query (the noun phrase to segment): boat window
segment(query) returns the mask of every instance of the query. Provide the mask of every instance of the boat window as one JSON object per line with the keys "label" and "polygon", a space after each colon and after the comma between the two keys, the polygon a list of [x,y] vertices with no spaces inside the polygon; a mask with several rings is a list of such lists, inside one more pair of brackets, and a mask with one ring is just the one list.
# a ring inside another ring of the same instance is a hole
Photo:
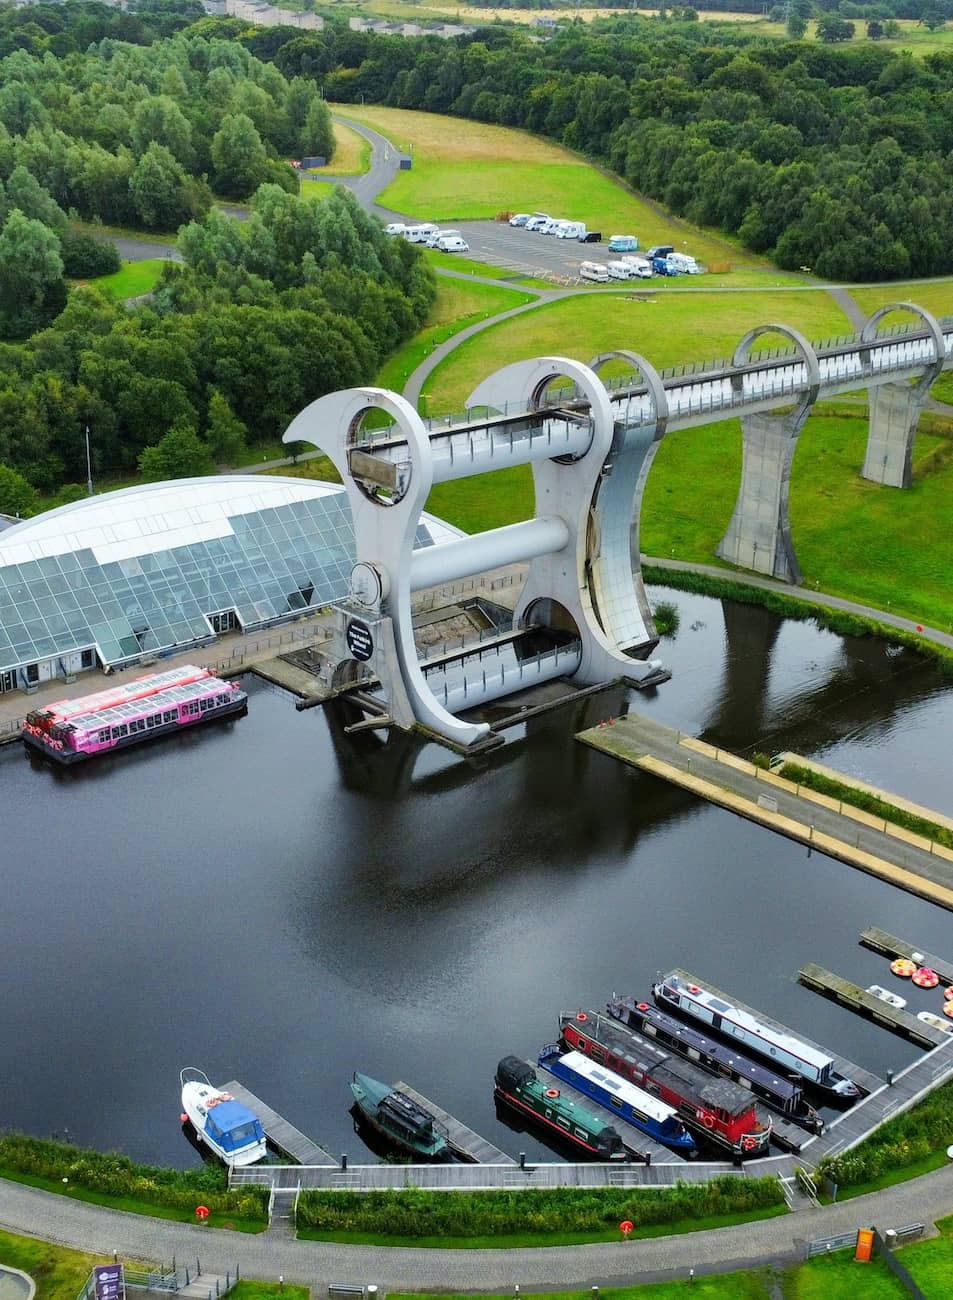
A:
{"label": "boat window", "polygon": [[708,1005],[713,1009],[723,1013],[733,1010],[730,1005],[716,998],[708,998]]}
{"label": "boat window", "polygon": [[593,1044],[591,1054],[594,1060],[598,1062],[605,1062],[606,1056],[604,1049]]}
{"label": "boat window", "polygon": [[556,1119],[559,1126],[567,1130],[571,1129],[570,1126],[569,1120],[559,1114]]}
{"label": "boat window", "polygon": [[111,728],[102,729],[98,734],[98,739],[99,743],[107,743],[111,738]]}
{"label": "boat window", "polygon": [[577,1127],[573,1131],[576,1136],[584,1140],[588,1140],[589,1136],[586,1131]]}
{"label": "boat window", "polygon": [[199,701],[190,701],[187,706],[187,713],[191,716],[196,716],[199,712]]}
{"label": "boat window", "polygon": [[178,710],[174,709],[165,711],[162,716],[163,722],[168,723],[176,721],[178,717]]}
{"label": "boat window", "polygon": [[618,1097],[612,1096],[610,1100],[611,1105],[620,1111],[622,1108],[622,1102]]}

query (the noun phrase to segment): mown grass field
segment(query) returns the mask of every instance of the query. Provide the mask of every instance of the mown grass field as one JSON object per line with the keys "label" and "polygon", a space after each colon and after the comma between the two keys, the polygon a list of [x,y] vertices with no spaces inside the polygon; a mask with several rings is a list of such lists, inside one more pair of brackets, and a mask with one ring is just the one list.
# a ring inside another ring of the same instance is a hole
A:
{"label": "mown grass field", "polygon": [[158,258],[125,262],[120,270],[109,275],[99,277],[91,282],[117,300],[122,300],[150,293],[154,288],[162,272],[166,259]]}
{"label": "mown grass field", "polygon": [[[849,331],[849,321],[831,296],[815,292],[784,292],[779,301],[758,293],[719,294],[666,292],[658,294],[634,281],[623,291],[580,294],[539,308],[536,312],[490,328],[461,346],[428,380],[424,389],[431,413],[461,410],[476,385],[507,362],[553,353],[587,361],[603,351],[624,348],[636,351],[659,369],[681,362],[730,357],[741,338],[752,327],[777,319],[797,327],[813,339],[823,339]],[[762,345],[767,348],[781,342],[777,336],[768,336]]]}
{"label": "mown grass field", "polygon": [[326,166],[316,170],[315,174],[324,175],[355,176],[363,174],[369,169],[371,148],[367,141],[352,129],[338,122],[332,122],[335,145],[334,157]]}
{"label": "mown grass field", "polygon": [[492,219],[502,211],[545,211],[569,219],[585,220],[590,229],[637,234],[643,246],[665,242],[689,243],[692,254],[703,260],[765,266],[764,262],[727,241],[671,219],[572,152],[523,131],[433,114],[374,106],[332,105],[338,114],[374,127],[405,152],[413,151],[413,168],[399,173],[378,199],[386,206],[425,219],[441,222],[470,219]]}
{"label": "mown grass field", "polygon": [[75,1300],[94,1265],[106,1262],[103,1257],[70,1250],[33,1239],[0,1232],[0,1263],[26,1272],[35,1280],[37,1288],[37,1300]]}

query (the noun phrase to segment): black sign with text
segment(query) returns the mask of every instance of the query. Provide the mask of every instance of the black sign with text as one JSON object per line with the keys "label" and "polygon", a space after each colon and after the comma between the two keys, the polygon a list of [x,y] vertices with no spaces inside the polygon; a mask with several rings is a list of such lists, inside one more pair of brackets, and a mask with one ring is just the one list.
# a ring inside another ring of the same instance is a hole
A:
{"label": "black sign with text", "polygon": [[371,658],[374,648],[373,638],[370,629],[365,623],[359,620],[352,620],[348,625],[346,635],[346,642],[351,655],[356,661],[365,662]]}

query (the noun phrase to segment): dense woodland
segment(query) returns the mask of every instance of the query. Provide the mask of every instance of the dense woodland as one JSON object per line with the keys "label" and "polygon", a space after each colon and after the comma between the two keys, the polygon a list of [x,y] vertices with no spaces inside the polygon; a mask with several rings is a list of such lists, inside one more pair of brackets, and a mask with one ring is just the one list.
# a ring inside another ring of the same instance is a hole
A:
{"label": "dense woodland", "polygon": [[[84,427],[91,427],[95,473],[168,476],[242,462],[245,445],[277,437],[300,406],[328,390],[369,380],[387,355],[421,325],[434,294],[433,278],[413,246],[383,238],[380,225],[341,190],[323,205],[302,202],[288,158],[333,150],[326,100],[376,102],[519,126],[563,142],[612,168],[636,188],[694,221],[728,231],[786,267],[811,267],[822,276],[850,281],[941,274],[953,271],[953,52],[917,60],[870,40],[851,44],[771,39],[711,24],[624,16],[564,27],[542,42],[526,30],[500,24],[456,41],[395,38],[351,31],[338,22],[315,34],[201,17],[195,0],[143,0],[132,14],[90,3],[0,9],[0,507],[0,512],[29,511],[40,493],[76,494],[85,475]],[[66,277],[95,276],[115,265],[115,253],[95,223],[180,232],[184,265],[169,264],[149,305],[129,310],[88,287],[67,292]],[[213,206],[215,196],[251,202],[251,220],[239,223]]]}
{"label": "dense woodland", "polygon": [[674,25],[629,18],[561,29],[542,44],[511,28],[484,29],[475,38],[447,41],[334,31],[287,38],[272,56],[285,75],[316,78],[330,100],[375,102],[518,126],[552,137],[607,164],[634,187],[696,223],[722,228],[787,268],[810,267],[824,277],[854,281],[942,274],[953,269],[953,52],[916,59],[867,40],[847,47],[816,42],[768,40],[699,23]]}

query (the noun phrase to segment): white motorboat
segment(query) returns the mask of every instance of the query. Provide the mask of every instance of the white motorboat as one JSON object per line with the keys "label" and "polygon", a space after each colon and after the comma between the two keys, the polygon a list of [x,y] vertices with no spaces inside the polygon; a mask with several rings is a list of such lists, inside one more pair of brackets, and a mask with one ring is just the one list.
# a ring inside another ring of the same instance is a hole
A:
{"label": "white motorboat", "polygon": [[212,1151],[230,1167],[250,1165],[263,1158],[267,1153],[265,1134],[260,1120],[250,1109],[227,1092],[213,1086],[205,1073],[192,1067],[186,1067],[180,1073],[182,1111],[191,1123],[199,1141],[207,1144]]}
{"label": "white motorboat", "polygon": [[904,998],[881,986],[875,984],[867,987],[866,991],[889,1005],[899,1009],[905,1008],[907,1004]]}
{"label": "white motorboat", "polygon": [[953,1020],[944,1020],[944,1018],[929,1011],[922,1011],[917,1014],[917,1019],[930,1026],[946,1033],[953,1033]]}

